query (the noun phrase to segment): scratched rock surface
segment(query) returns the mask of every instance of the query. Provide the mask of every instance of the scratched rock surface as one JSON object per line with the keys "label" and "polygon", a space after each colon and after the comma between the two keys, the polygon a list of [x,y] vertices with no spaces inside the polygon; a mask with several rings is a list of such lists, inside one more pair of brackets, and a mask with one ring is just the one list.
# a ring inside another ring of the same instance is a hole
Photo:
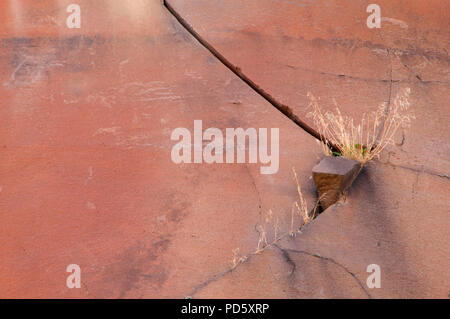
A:
{"label": "scratched rock surface", "polygon": [[[295,240],[281,243],[281,248],[290,249],[291,262],[259,255],[197,292],[198,296],[211,297],[221,295],[264,297],[267,290],[270,296],[300,297],[309,295],[299,290],[311,285],[314,296],[331,296],[335,289],[326,290],[326,276],[333,276],[332,272],[324,271],[323,276],[309,282],[300,276],[292,279],[291,268],[295,264],[295,274],[318,274],[305,260],[296,263],[293,258],[299,253],[306,259],[323,257],[318,263],[347,270],[346,281],[338,282],[345,293],[352,291],[353,279],[357,278],[366,290],[367,266],[372,263],[380,265],[382,273],[382,289],[371,289],[367,292],[374,297],[431,297],[446,298],[448,293],[449,271],[448,219],[449,165],[448,122],[450,113],[447,106],[449,101],[449,75],[447,3],[439,1],[378,2],[382,9],[382,29],[370,29],[366,28],[366,2],[344,1],[256,1],[236,2],[167,0],[170,5],[209,43],[254,81],[278,100],[291,106],[302,119],[307,120],[307,91],[321,98],[322,106],[332,110],[331,99],[335,98],[344,112],[356,118],[363,112],[373,110],[381,103],[392,101],[397,93],[407,86],[411,88],[411,107],[417,118],[412,127],[396,136],[395,145],[387,150],[380,160],[366,167],[350,190],[345,202],[326,211]],[[363,290],[349,294],[355,297],[367,296]],[[281,284],[284,280],[292,285],[289,289]],[[241,280],[248,276],[250,284]],[[220,293],[221,288],[228,293]]]}
{"label": "scratched rock surface", "polygon": [[303,120],[312,121],[305,116],[309,113],[307,92],[319,97],[322,108],[335,111],[334,98],[344,114],[358,119],[362,113],[374,111],[381,103],[393,103],[397,93],[409,86],[411,90],[411,111],[416,117],[411,129],[399,132],[395,139],[395,146],[389,147],[382,161],[439,174],[449,174],[450,168],[449,156],[450,114],[448,107],[450,100],[449,80],[450,74],[448,19],[449,1],[432,0],[398,1],[381,0],[376,2],[381,8],[381,28],[368,29],[366,21],[370,14],[365,11],[370,2],[349,0],[344,1],[262,0],[239,1],[201,0],[166,0],[170,5],[207,41],[245,74],[280,102],[287,104]]}
{"label": "scratched rock surface", "polygon": [[[204,298],[220,296],[263,298],[267,297],[300,298],[448,298],[450,275],[450,264],[448,234],[450,223],[448,216],[448,194],[450,190],[448,179],[424,173],[411,172],[404,169],[377,163],[372,163],[365,167],[350,189],[345,202],[332,206],[306,227],[295,238],[286,237],[274,247],[248,260],[233,271],[218,278],[197,292],[195,296]],[[381,287],[369,289],[366,283],[368,276],[367,267],[373,263],[380,267]],[[433,192],[428,191],[433,186]]]}
{"label": "scratched rock surface", "polygon": [[[67,29],[65,25],[67,1],[2,1],[0,5],[0,153],[0,296],[27,298],[91,298],[166,297],[183,298],[217,274],[230,268],[233,248],[249,251],[256,247],[258,235],[254,228],[262,212],[270,209],[286,214],[297,195],[291,169],[294,165],[310,200],[314,194],[309,172],[316,162],[319,149],[314,140],[257,95],[214,58],[181,27],[159,1],[87,1],[78,1],[82,9],[82,29]],[[174,164],[171,160],[171,132],[179,126],[192,130],[194,119],[202,119],[204,128],[280,128],[280,169],[276,175],[260,175],[260,164]],[[66,266],[77,263],[81,268],[81,289],[68,289]]]}
{"label": "scratched rock surface", "polygon": [[366,271],[366,267],[371,264],[379,264],[381,271],[381,288],[368,289],[373,298],[448,298],[450,278],[450,264],[448,234],[450,223],[448,215],[450,183],[447,178],[424,173],[413,172],[391,166],[371,163],[356,180],[350,190],[345,203],[330,208],[295,239],[279,244],[285,249],[304,250],[327,257],[344,266],[364,283],[369,275]]}
{"label": "scratched rock surface", "polygon": [[[382,42],[370,31],[354,26],[365,21],[364,5],[359,21],[329,18],[334,8],[317,1],[272,1],[276,6],[267,8],[268,1],[227,2],[227,9],[217,10],[219,1],[204,3],[199,15],[230,14],[200,29],[226,56],[233,47],[243,60],[243,70],[276,97],[293,106],[303,119],[305,95],[308,89],[325,100],[333,98],[372,107],[408,84],[419,102],[428,107],[423,117],[433,120],[398,138],[399,149],[392,149],[382,163],[373,163],[355,182],[345,202],[326,211],[293,240],[288,240],[228,272],[235,247],[244,254],[255,250],[259,236],[255,225],[269,209],[281,217],[280,228],[287,227],[292,202],[296,200],[296,189],[290,168],[295,166],[309,204],[315,195],[310,169],[320,160],[320,149],[312,139],[241,82],[185,31],[158,0],[140,1],[78,1],[82,9],[82,29],[66,29],[68,1],[38,1],[3,1],[0,5],[0,235],[0,297],[115,298],[148,297],[291,297],[446,297],[448,277],[448,178],[436,175],[447,167],[448,147],[440,138],[446,135],[447,102],[448,65],[441,26],[442,2],[426,6],[420,1],[400,7],[385,22],[392,27]],[[204,127],[280,128],[280,169],[275,175],[260,175],[260,164],[175,164],[170,160],[172,130],[178,127],[193,129],[193,120],[202,118]],[[368,290],[365,284],[367,264],[379,263],[382,273],[382,289]],[[82,271],[82,289],[66,288],[66,266],[79,263]],[[196,20],[199,1],[172,1],[190,22]],[[341,5],[340,17],[355,17],[357,5]],[[332,20],[348,23],[331,31],[320,24]],[[280,38],[275,31],[283,33],[283,23],[290,23],[293,33]],[[309,21],[312,26],[300,25],[292,9]],[[420,152],[410,153],[410,149],[430,136]],[[413,24],[419,20],[429,28],[422,32]],[[252,18],[246,8],[263,12]],[[347,42],[349,30],[354,38],[362,41]],[[300,11],[319,5],[315,11]]]}
{"label": "scratched rock surface", "polygon": [[308,252],[302,251],[288,251],[273,247],[256,256],[254,256],[245,263],[240,265],[231,272],[213,281],[195,293],[195,298],[287,298],[368,298],[367,289],[359,280],[351,275],[345,267],[330,260],[321,259]]}

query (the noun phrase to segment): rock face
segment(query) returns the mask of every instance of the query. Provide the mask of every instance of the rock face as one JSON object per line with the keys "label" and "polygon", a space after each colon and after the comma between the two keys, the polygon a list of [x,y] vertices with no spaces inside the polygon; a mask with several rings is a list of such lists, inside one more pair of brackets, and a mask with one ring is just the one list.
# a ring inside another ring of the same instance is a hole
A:
{"label": "rock face", "polygon": [[[375,162],[366,165],[352,185],[345,203],[332,206],[304,228],[301,234],[294,237],[287,236],[275,246],[251,259],[234,270],[212,281],[192,296],[200,298],[377,298],[448,298],[450,259],[449,255],[448,230],[450,226],[448,215],[448,193],[450,189],[448,178],[412,171]],[[368,266],[374,264],[380,266],[381,288],[372,288],[367,285],[367,280],[372,273],[368,271]],[[434,207],[432,213],[428,215],[430,206]]]}
{"label": "rock face", "polygon": [[[0,1],[0,243],[0,298],[162,298],[184,298],[197,286],[230,266],[234,249],[238,247],[244,252],[255,248],[258,234],[252,230],[261,213],[271,208],[278,211],[291,204],[296,195],[291,169],[294,165],[301,181],[307,180],[315,160],[315,141],[253,91],[213,57],[184,30],[158,0],[125,2],[120,0],[77,1],[82,9],[82,29],[65,28],[66,6],[56,1],[22,1],[24,6],[14,6],[14,16],[11,1]],[[225,132],[225,128],[280,128],[280,167],[278,173],[268,176],[260,174],[260,164],[175,164],[171,159],[171,151],[176,142],[171,140],[171,132],[179,127],[192,129],[196,119],[203,120],[204,127],[215,127]],[[66,266],[77,263],[81,269],[81,289],[68,289]],[[303,188],[314,197],[314,186],[311,182]],[[58,24],[36,24],[47,21],[49,14]]]}
{"label": "rock face", "polygon": [[[394,103],[396,94],[408,86],[411,90],[410,106],[416,118],[410,129],[400,131],[378,161],[366,165],[350,189],[345,203],[331,207],[293,239],[289,237],[278,245],[283,251],[265,252],[205,287],[194,296],[200,297],[289,297],[293,298],[350,296],[368,298],[366,291],[374,298],[448,298],[448,283],[450,279],[448,196],[450,189],[448,152],[450,146],[445,136],[449,136],[449,55],[445,46],[450,2],[422,0],[411,1],[407,4],[386,0],[377,1],[382,13],[382,28],[369,30],[366,25],[368,3],[361,1],[317,1],[231,0],[227,1],[195,0],[167,0],[203,38],[255,83],[276,99],[288,105],[299,118],[308,121],[308,91],[320,98],[323,109],[334,111],[336,100],[342,112],[358,121],[361,114],[373,111],[382,103]],[[381,288],[368,288],[366,281],[369,275],[366,269],[372,263],[381,267]],[[332,279],[341,270],[345,275]]]}
{"label": "rock face", "polygon": [[[450,121],[448,84],[450,80],[447,30],[450,2],[437,0],[418,0],[401,3],[397,1],[380,0],[375,3],[381,7],[382,27],[378,29],[369,29],[366,24],[368,2],[348,0],[310,1],[266,0],[229,1],[191,0],[187,6],[187,0],[167,0],[201,36],[271,96],[292,108],[294,114],[313,126],[312,118],[308,117],[309,106],[308,91],[320,99],[321,108],[335,112],[335,100],[343,114],[348,115],[359,121],[362,114],[374,111],[384,102],[393,103],[397,93],[407,87],[411,89],[410,104],[417,121],[410,129],[402,131],[395,138],[396,145],[385,150],[383,161],[433,173],[448,174],[450,145],[446,140],[450,133],[448,126]],[[416,151],[419,144],[421,152]]]}
{"label": "rock face", "polygon": [[317,188],[321,208],[324,210],[338,201],[346,189],[351,186],[352,183],[358,174],[361,168],[361,164],[357,161],[340,157],[325,157],[313,169],[313,178]]}
{"label": "rock face", "polygon": [[[198,32],[264,90],[291,107],[296,115],[306,121],[308,90],[325,102],[334,97],[343,107],[342,112],[356,117],[392,97],[404,86],[411,87],[417,123],[398,137],[381,162],[369,163],[353,183],[345,203],[331,207],[295,237],[290,236],[230,271],[235,248],[245,255],[256,250],[260,233],[255,225],[269,209],[280,216],[280,232],[289,229],[292,203],[298,199],[291,169],[294,165],[308,205],[316,196],[311,172],[320,152],[315,140],[285,117],[239,79],[188,33],[158,0],[134,1],[110,0],[80,0],[82,28],[67,29],[67,1],[37,0],[0,1],[0,243],[0,298],[182,298],[186,297],[225,298],[447,298],[450,279],[448,196],[450,192],[449,167],[449,60],[446,48],[449,1],[432,0],[400,1],[380,0],[384,19],[382,29],[368,29],[365,25],[368,14],[360,1],[216,0],[168,0]],[[260,164],[175,164],[171,159],[171,132],[178,127],[192,129],[194,120],[203,120],[204,128],[280,128],[280,166],[277,175],[260,175]],[[70,263],[81,267],[81,289],[69,289],[66,284]],[[381,270],[381,288],[367,287],[367,265],[378,264]],[[409,28],[397,25],[401,19]]]}

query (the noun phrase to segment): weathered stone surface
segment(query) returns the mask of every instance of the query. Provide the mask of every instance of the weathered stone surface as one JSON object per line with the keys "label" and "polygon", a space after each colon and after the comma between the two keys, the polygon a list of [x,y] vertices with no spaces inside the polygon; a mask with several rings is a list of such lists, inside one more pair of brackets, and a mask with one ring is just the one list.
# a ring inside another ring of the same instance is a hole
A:
{"label": "weathered stone surface", "polygon": [[[247,262],[240,265],[232,272],[224,275],[198,290],[194,297],[212,298],[216,297],[255,298],[392,298],[447,298],[450,279],[450,264],[448,234],[450,223],[448,216],[448,193],[450,189],[448,178],[436,176],[381,164],[369,163],[354,183],[345,202],[331,207],[303,229],[296,237],[285,237],[278,245],[282,250],[275,247],[253,257]],[[366,283],[371,272],[367,272],[367,267],[372,264],[380,266],[381,288],[369,288]]]}
{"label": "weathered stone surface", "polygon": [[345,203],[332,206],[317,219],[305,228],[302,234],[291,240],[285,241],[279,244],[286,249],[303,250],[330,258],[344,266],[365,284],[366,280],[370,274],[366,271],[369,264],[379,264],[381,271],[381,288],[368,289],[372,298],[448,298],[450,275],[450,265],[448,233],[450,222],[448,214],[450,184],[447,178],[376,163],[369,163],[362,171],[350,189]]}
{"label": "weathered stone surface", "polygon": [[[288,209],[296,194],[291,168],[295,166],[301,180],[307,180],[315,160],[315,142],[250,89],[219,63],[186,32],[157,0],[124,2],[119,0],[91,1],[76,1],[82,7],[82,29],[65,28],[66,7],[72,1],[0,1],[0,20],[0,216],[0,298],[95,298],[164,297],[183,298],[199,284],[230,266],[233,249],[251,250],[255,247],[258,235],[254,230],[262,211]],[[205,128],[280,128],[280,169],[276,175],[260,175],[260,164],[174,164],[171,159],[171,132],[177,127],[185,127],[192,131],[194,119],[202,119]],[[80,264],[82,289],[67,289],[68,264]],[[305,191],[313,196],[314,184],[304,182]]]}
{"label": "weathered stone surface", "polygon": [[357,161],[340,157],[331,157],[325,156],[312,170],[313,177],[318,193],[318,195],[322,209],[326,209],[338,201],[348,187],[350,187],[353,181],[357,176],[361,168],[361,164]]}
{"label": "weathered stone surface", "polygon": [[232,272],[212,282],[204,288],[195,293],[193,297],[198,298],[254,298],[258,299],[271,298],[369,298],[364,283],[352,276],[345,267],[336,263],[332,260],[328,260],[304,251],[290,250],[282,251],[275,247],[253,257],[246,263],[241,265]]}
{"label": "weathered stone surface", "polygon": [[[375,262],[382,267],[382,288],[368,291],[372,297],[447,297],[450,265],[448,254],[448,149],[448,75],[448,60],[441,46],[446,44],[446,2],[410,1],[407,9],[396,2],[381,1],[395,9],[381,35],[365,28],[366,9],[352,1],[341,4],[317,1],[302,3],[294,10],[294,1],[250,1],[177,2],[191,23],[198,13],[215,25],[199,29],[241,66],[245,72],[304,115],[305,95],[308,90],[325,99],[335,96],[352,116],[390,99],[401,86],[412,86],[418,116],[425,123],[399,137],[382,162],[372,163],[355,182],[345,203],[330,208],[294,239],[289,238],[279,243],[282,250],[270,249],[229,273],[233,249],[240,248],[243,254],[254,251],[259,237],[255,225],[269,208],[283,216],[288,214],[297,195],[290,167],[295,166],[308,204],[313,202],[315,190],[310,170],[321,156],[317,144],[239,80],[194,40],[162,6],[160,1],[77,1],[84,10],[81,30],[65,28],[67,1],[38,1],[4,1],[0,2],[0,195],[0,298],[100,298],[223,297],[365,297],[366,266]],[[170,161],[170,132],[179,126],[191,129],[194,119],[203,119],[205,127],[280,127],[280,169],[276,175],[260,175],[258,164],[176,165]],[[67,265],[74,263],[81,265],[82,289],[66,288]],[[408,22],[408,29],[401,28],[395,18]],[[361,29],[351,20],[357,16]],[[330,20],[346,25],[328,25]]]}
{"label": "weathered stone surface", "polygon": [[363,113],[373,111],[382,103],[392,103],[398,92],[407,87],[411,88],[411,112],[417,117],[410,129],[400,131],[395,144],[386,150],[382,161],[436,174],[450,174],[450,145],[447,141],[450,134],[450,113],[447,108],[450,103],[449,83],[450,79],[450,59],[448,53],[448,13],[450,9],[450,2],[437,0],[418,0],[406,2],[383,0],[376,2],[381,8],[382,24],[380,29],[369,29],[365,23],[369,14],[365,10],[370,3],[366,1],[344,0],[295,1],[285,0],[225,0],[167,0],[197,32],[251,79],[280,102],[290,106],[299,117],[313,125],[311,119],[306,117],[310,110],[307,95],[308,91],[321,98],[320,104],[323,109],[334,111],[336,101],[344,115],[348,115],[358,121]]}
{"label": "weathered stone surface", "polygon": [[[290,248],[328,256],[345,266],[363,282],[368,275],[366,266],[379,261],[385,285],[370,292],[373,297],[433,297],[446,298],[448,287],[441,283],[449,281],[448,239],[448,201],[445,194],[449,192],[449,175],[448,144],[450,112],[446,106],[449,102],[449,62],[446,31],[448,4],[440,1],[414,1],[407,4],[389,1],[378,2],[382,9],[382,29],[368,29],[365,24],[367,3],[351,1],[316,1],[312,2],[272,1],[201,1],[168,0],[204,38],[255,82],[278,100],[291,106],[301,118],[306,119],[308,101],[305,94],[309,91],[321,98],[321,107],[334,110],[333,97],[338,102],[343,113],[357,119],[364,112],[373,110],[382,102],[392,103],[397,92],[406,87],[411,87],[411,109],[417,118],[410,129],[401,131],[395,138],[395,146],[389,147],[379,161],[369,165],[350,190],[346,203],[332,208],[311,224]],[[213,286],[229,291],[226,275],[223,280],[215,282]],[[244,289],[242,285],[237,285],[234,290]],[[338,216],[329,216],[339,211]],[[313,235],[313,226],[318,236]]]}

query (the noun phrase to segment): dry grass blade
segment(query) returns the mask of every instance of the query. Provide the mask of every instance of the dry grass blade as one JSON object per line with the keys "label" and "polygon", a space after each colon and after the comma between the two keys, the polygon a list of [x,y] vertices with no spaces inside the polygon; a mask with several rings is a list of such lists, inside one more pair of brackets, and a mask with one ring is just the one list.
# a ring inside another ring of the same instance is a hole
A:
{"label": "dry grass blade", "polygon": [[[232,269],[236,267],[241,263],[247,260],[250,256],[262,253],[263,251],[279,242],[282,239],[288,236],[294,236],[299,233],[301,233],[303,227],[315,218],[315,212],[318,206],[318,201],[316,202],[315,207],[312,212],[312,214],[309,213],[307,203],[303,195],[301,185],[294,167],[293,169],[294,179],[296,183],[298,196],[298,200],[293,203],[292,204],[289,216],[289,230],[284,232],[280,232],[280,217],[271,210],[269,210],[265,216],[263,216],[262,221],[256,228],[259,234],[256,250],[244,256],[240,255],[239,248],[233,250]],[[270,233],[270,227],[273,227],[273,231]]]}
{"label": "dry grass blade", "polygon": [[[364,165],[369,161],[379,156],[382,151],[389,145],[394,143],[393,139],[397,131],[401,127],[405,128],[409,127],[414,116],[409,110],[410,103],[409,101],[410,89],[406,88],[397,95],[392,104],[382,104],[375,112],[363,114],[361,122],[356,125],[353,118],[343,115],[335,100],[336,112],[324,111],[319,106],[318,100],[309,92],[308,95],[312,111],[308,113],[308,117],[312,117],[316,127],[321,135],[328,140],[322,139],[321,145],[326,156],[334,155],[341,156],[359,161]],[[332,145],[339,151],[333,153],[331,146]]]}

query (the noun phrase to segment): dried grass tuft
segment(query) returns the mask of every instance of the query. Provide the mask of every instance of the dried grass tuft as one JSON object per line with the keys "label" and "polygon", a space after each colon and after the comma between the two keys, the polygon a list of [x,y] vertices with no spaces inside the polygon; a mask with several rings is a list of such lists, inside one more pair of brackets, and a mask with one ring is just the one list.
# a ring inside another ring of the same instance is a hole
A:
{"label": "dried grass tuft", "polygon": [[[342,115],[342,114],[335,100],[336,112],[322,111],[316,98],[310,92],[308,95],[312,111],[308,113],[308,117],[312,117],[314,121],[315,125],[322,137],[321,145],[326,156],[330,156],[334,155],[341,156],[359,161],[363,165],[375,158],[379,157],[380,153],[389,145],[394,144],[394,137],[399,127],[408,128],[415,117],[409,110],[410,104],[409,99],[410,87],[400,91],[392,103],[388,104],[384,103],[374,112],[363,114],[361,122],[356,125],[352,117]],[[337,149],[333,151],[332,146]]]}
{"label": "dried grass tuft", "polygon": [[262,218],[262,222],[256,226],[259,236],[256,250],[246,255],[241,255],[239,248],[233,250],[232,270],[240,264],[246,261],[253,255],[259,254],[268,248],[273,246],[282,239],[288,236],[294,236],[299,233],[301,233],[303,227],[314,219],[316,215],[316,211],[318,207],[318,200],[310,213],[308,209],[307,203],[303,195],[301,186],[296,172],[294,168],[292,168],[295,182],[297,187],[298,199],[292,204],[290,213],[288,217],[290,219],[284,224],[289,224],[289,231],[280,232],[280,221],[281,217],[270,209]]}

